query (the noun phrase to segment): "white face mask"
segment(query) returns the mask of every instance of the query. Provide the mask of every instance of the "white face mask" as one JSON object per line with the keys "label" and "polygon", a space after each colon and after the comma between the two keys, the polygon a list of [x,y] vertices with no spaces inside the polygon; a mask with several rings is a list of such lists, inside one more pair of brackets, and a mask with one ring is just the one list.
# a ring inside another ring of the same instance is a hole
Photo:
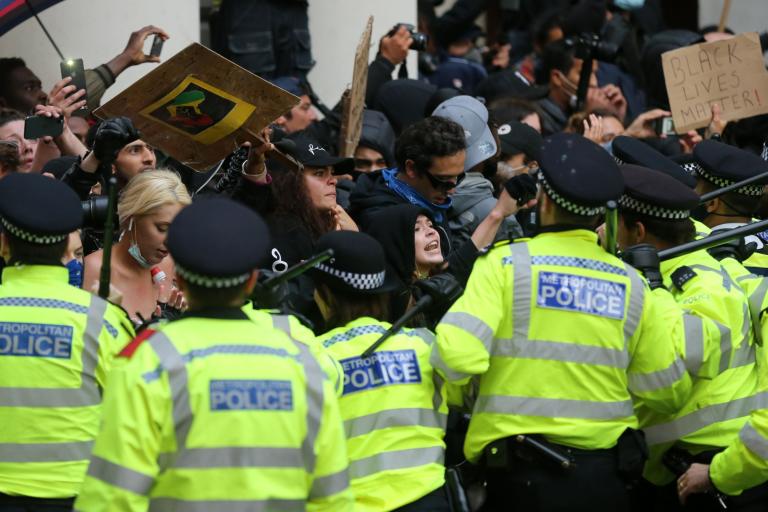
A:
{"label": "white face mask", "polygon": [[131,242],[129,247],[128,252],[141,267],[147,269],[152,266],[141,254],[139,247],[136,240],[135,231],[131,232],[133,225],[133,219],[129,220],[128,233],[131,237]]}

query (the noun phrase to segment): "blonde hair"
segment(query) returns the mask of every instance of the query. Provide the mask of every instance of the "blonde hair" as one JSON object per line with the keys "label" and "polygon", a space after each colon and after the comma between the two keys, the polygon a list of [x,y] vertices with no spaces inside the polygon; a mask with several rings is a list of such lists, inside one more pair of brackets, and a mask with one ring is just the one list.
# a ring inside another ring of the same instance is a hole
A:
{"label": "blonde hair", "polygon": [[191,204],[191,198],[185,186],[175,172],[163,169],[146,171],[134,176],[122,190],[118,202],[118,215],[121,226],[130,218],[153,213],[157,209],[168,204],[176,204],[187,205]]}

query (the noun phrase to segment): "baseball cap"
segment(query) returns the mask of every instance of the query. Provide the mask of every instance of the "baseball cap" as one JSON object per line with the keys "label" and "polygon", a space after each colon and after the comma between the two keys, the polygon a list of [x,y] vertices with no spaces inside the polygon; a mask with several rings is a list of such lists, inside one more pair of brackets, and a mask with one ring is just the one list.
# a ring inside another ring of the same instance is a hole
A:
{"label": "baseball cap", "polygon": [[468,171],[478,164],[494,156],[497,151],[497,144],[488,125],[488,110],[480,101],[473,97],[465,95],[461,95],[449,99],[440,104],[431,115],[447,118],[461,125],[465,133],[467,149],[464,170]]}

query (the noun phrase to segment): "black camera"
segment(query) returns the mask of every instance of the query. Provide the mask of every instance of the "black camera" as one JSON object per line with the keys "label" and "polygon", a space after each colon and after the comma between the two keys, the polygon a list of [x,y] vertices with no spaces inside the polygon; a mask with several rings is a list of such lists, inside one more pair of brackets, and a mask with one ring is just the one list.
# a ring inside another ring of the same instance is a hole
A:
{"label": "black camera", "polygon": [[418,32],[414,25],[406,23],[401,23],[394,26],[386,36],[391,37],[396,33],[400,26],[404,26],[408,31],[412,38],[412,42],[409,49],[422,52],[427,50],[428,37],[426,34]]}
{"label": "black camera", "polygon": [[106,222],[108,210],[108,196],[95,196],[81,202],[81,204],[83,215],[83,226],[102,230]]}
{"label": "black camera", "polygon": [[583,60],[594,59],[609,62],[613,61],[616,57],[619,51],[619,45],[613,42],[603,40],[600,36],[594,33],[584,33],[574,38],[569,38],[565,40],[567,45],[575,48],[575,57]]}

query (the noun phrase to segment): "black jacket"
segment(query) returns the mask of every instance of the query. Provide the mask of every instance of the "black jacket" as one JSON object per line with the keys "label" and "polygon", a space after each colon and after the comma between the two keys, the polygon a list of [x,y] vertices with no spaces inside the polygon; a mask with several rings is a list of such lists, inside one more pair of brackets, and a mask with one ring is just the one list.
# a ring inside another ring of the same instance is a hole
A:
{"label": "black jacket", "polygon": [[[400,196],[388,187],[382,176],[381,170],[376,172],[362,175],[357,179],[356,186],[350,197],[350,214],[358,224],[361,230],[368,231],[370,225],[375,219],[372,214],[386,207],[403,204],[409,204],[408,200]],[[442,222],[436,223],[436,227],[441,233],[441,239],[444,245],[443,252],[449,255],[445,258],[449,263],[449,270],[459,281],[464,286],[468,280],[473,265],[479,252],[471,240],[459,245],[454,244],[450,237],[447,214],[443,218]]]}
{"label": "black jacket", "polygon": [[[304,225],[300,219],[292,215],[275,213],[272,189],[270,185],[257,185],[242,178],[232,193],[233,199],[238,200],[264,217],[270,229],[271,240],[270,259],[266,268],[280,273],[315,254],[315,241],[311,233]],[[275,307],[284,306],[286,311],[300,314],[313,323],[317,333],[322,332],[323,320],[313,296],[314,284],[307,275],[301,275],[290,282],[288,299],[286,304],[271,306]]]}

